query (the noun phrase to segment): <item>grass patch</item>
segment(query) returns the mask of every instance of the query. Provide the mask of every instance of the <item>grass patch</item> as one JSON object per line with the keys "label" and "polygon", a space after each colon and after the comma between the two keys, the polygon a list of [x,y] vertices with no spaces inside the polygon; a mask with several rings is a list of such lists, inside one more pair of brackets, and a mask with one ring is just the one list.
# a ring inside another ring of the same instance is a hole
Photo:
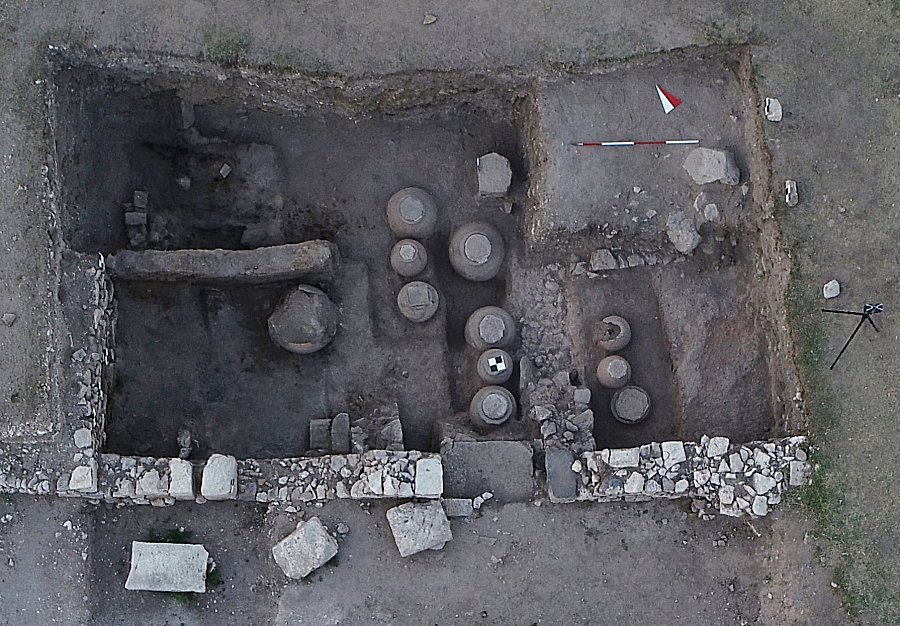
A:
{"label": "grass patch", "polygon": [[193,592],[171,592],[167,595],[173,599],[173,601],[180,605],[187,605],[191,603],[193,599]]}
{"label": "grass patch", "polygon": [[217,565],[208,571],[206,578],[207,586],[220,586],[223,582],[221,568]]}
{"label": "grass patch", "polygon": [[241,37],[230,35],[224,35],[213,38],[209,41],[204,52],[204,58],[213,63],[226,67],[234,67],[244,62],[248,47],[246,41]]}
{"label": "grass patch", "polygon": [[785,300],[788,322],[792,329],[795,346],[795,361],[803,383],[806,413],[809,421],[809,437],[813,447],[810,457],[813,472],[810,485],[792,494],[790,499],[801,506],[813,522],[817,536],[826,542],[824,553],[834,568],[834,582],[843,594],[847,611],[853,617],[865,615],[877,618],[880,623],[900,623],[900,598],[889,586],[890,580],[877,560],[878,550],[861,529],[859,521],[846,503],[845,486],[837,459],[833,457],[829,443],[830,432],[839,422],[840,416],[831,387],[828,369],[831,357],[827,352],[827,335],[821,307],[807,287],[812,283],[802,267],[803,244],[797,241],[791,251],[792,269]]}

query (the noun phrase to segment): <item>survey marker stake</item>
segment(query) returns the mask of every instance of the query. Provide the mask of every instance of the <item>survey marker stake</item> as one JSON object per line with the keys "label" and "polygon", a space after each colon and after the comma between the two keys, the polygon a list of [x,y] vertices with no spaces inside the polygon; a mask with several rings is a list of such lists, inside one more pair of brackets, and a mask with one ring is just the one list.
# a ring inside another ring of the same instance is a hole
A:
{"label": "survey marker stake", "polygon": [[675,139],[673,140],[632,141],[611,141],[589,142],[575,142],[571,144],[580,147],[612,147],[629,146],[652,145],[695,145],[700,143],[700,139]]}
{"label": "survey marker stake", "polygon": [[865,304],[862,312],[826,309],[821,309],[823,312],[859,316],[861,319],[832,364],[829,369],[833,370],[838,361],[844,353],[864,323],[868,321],[875,331],[879,332],[877,327],[872,319],[872,315],[883,312],[884,308],[884,304]]}
{"label": "survey marker stake", "polygon": [[682,102],[680,99],[663,89],[658,83],[656,86],[657,93],[665,113],[667,115]]}

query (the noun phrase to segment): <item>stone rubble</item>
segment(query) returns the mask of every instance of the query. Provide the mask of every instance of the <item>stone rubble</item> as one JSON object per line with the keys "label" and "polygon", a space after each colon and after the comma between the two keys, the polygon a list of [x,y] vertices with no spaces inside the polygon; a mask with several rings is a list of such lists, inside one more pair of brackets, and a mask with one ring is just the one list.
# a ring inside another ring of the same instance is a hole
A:
{"label": "stone rubble", "polygon": [[836,280],[832,280],[823,285],[823,297],[826,299],[830,299],[835,298],[839,296],[841,292],[841,288],[839,282]]}
{"label": "stone rubble", "polygon": [[666,233],[669,239],[677,250],[681,253],[689,256],[700,243],[702,239],[693,222],[681,211],[675,211],[668,216],[666,223]]}
{"label": "stone rubble", "polygon": [[807,485],[812,470],[808,463],[804,436],[734,445],[725,437],[704,437],[698,443],[676,441],[646,444],[635,448],[586,452],[571,466],[580,476],[578,500],[602,502],[620,500],[632,501],[649,499],[690,497],[703,501],[723,515],[761,517],[781,501],[786,488]]}
{"label": "stone rubble", "polygon": [[279,542],[272,549],[273,557],[286,576],[295,579],[302,579],[326,563],[338,553],[338,543],[327,530],[317,516],[305,521],[299,522],[294,531]]}
{"label": "stone rubble", "polygon": [[690,151],[685,160],[683,166],[694,182],[698,185],[720,182],[729,185],[739,185],[740,172],[735,162],[733,154],[729,151],[698,147]]}
{"label": "stone rubble", "polygon": [[350,427],[350,441],[351,451],[356,454],[360,454],[370,450],[404,451],[403,428],[400,419],[398,404],[394,401],[377,408],[372,413],[365,417],[354,419]]}
{"label": "stone rubble", "polygon": [[780,122],[783,117],[783,110],[780,101],[774,98],[770,98],[766,97],[764,101],[764,114],[767,120],[775,122]]}

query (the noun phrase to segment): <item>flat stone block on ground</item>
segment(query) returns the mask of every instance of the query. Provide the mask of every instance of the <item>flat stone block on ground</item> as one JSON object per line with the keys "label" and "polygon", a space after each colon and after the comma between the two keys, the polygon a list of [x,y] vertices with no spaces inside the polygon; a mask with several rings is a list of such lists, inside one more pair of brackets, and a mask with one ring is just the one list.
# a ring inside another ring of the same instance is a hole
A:
{"label": "flat stone block on ground", "polygon": [[431,501],[426,503],[407,503],[388,510],[386,514],[390,528],[401,556],[405,557],[426,550],[435,550],[443,548],[446,542],[452,540],[452,535],[446,515],[440,501]]}
{"label": "flat stone block on ground", "polygon": [[501,503],[530,501],[533,496],[533,467],[531,446],[525,442],[509,441],[466,442],[458,441],[442,445],[441,452],[444,475],[444,496],[451,498],[473,498],[485,492],[492,492],[496,500]]}
{"label": "flat stone block on ground", "polygon": [[314,517],[306,521],[301,521],[294,531],[274,546],[272,550],[275,561],[287,576],[294,579],[301,579],[320,567],[336,555],[338,550],[338,543],[329,533],[318,517]]}
{"label": "flat stone block on ground", "polygon": [[134,541],[132,545],[131,566],[125,588],[129,590],[167,592],[205,592],[206,573],[209,554],[204,546],[197,544],[153,543]]}

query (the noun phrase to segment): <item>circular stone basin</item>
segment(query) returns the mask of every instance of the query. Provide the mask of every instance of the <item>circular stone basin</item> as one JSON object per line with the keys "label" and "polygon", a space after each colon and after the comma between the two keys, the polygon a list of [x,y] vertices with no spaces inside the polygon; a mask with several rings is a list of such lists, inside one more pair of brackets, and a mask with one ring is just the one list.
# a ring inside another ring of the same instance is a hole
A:
{"label": "circular stone basin", "polygon": [[408,187],[398,191],[389,199],[386,211],[389,226],[393,233],[399,237],[427,237],[433,233],[437,222],[437,206],[433,198],[425,190],[414,187]]}
{"label": "circular stone basin", "polygon": [[325,347],[335,335],[337,330],[337,310],[326,294],[319,289],[308,285],[300,285],[286,292],[267,321],[270,336],[274,342],[284,349],[297,354],[311,354]]}
{"label": "circular stone basin", "polygon": [[470,418],[473,424],[480,427],[501,425],[510,419],[516,412],[516,402],[514,397],[507,389],[497,386],[487,386],[477,391],[470,404]]}
{"label": "circular stone basin", "polygon": [[628,386],[617,391],[613,396],[611,403],[611,410],[615,418],[619,421],[628,424],[633,424],[641,421],[649,414],[650,406],[650,401],[649,394],[641,388],[636,386]]}
{"label": "circular stone basin", "polygon": [[598,343],[605,350],[609,352],[616,352],[625,348],[629,343],[631,339],[631,331],[630,324],[623,318],[619,316],[613,315],[604,318],[600,324],[600,337]]}
{"label": "circular stone basin", "polygon": [[436,289],[428,283],[421,281],[413,281],[404,285],[398,293],[397,300],[398,307],[403,315],[412,322],[421,323],[425,322],[432,318],[439,306],[439,295]]}
{"label": "circular stone basin", "polygon": [[620,388],[627,384],[630,378],[631,372],[630,364],[623,357],[616,355],[612,355],[601,360],[597,367],[596,373],[598,380],[604,387],[611,388]]}
{"label": "circular stone basin", "polygon": [[473,222],[462,225],[451,234],[449,249],[449,256],[452,267],[462,277],[475,282],[487,281],[495,277],[499,272],[505,257],[505,244],[499,231],[493,226],[485,222]]}
{"label": "circular stone basin", "polygon": [[476,364],[476,371],[481,379],[486,383],[494,385],[504,383],[511,377],[513,368],[512,359],[507,351],[495,348],[487,350],[480,355]]}
{"label": "circular stone basin", "polygon": [[502,308],[494,306],[487,306],[478,309],[470,315],[466,323],[464,331],[465,339],[468,344],[477,350],[482,351],[492,348],[506,347],[515,341],[515,323],[511,315]]}
{"label": "circular stone basin", "polygon": [[390,259],[391,266],[397,274],[406,277],[412,277],[422,272],[426,267],[428,258],[426,250],[418,241],[411,239],[402,239],[395,244],[391,250]]}

